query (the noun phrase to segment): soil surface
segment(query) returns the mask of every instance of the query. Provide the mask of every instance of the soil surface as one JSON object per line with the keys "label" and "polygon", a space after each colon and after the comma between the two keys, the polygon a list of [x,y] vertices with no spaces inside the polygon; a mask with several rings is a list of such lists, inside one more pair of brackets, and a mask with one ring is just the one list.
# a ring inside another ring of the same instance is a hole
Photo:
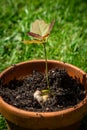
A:
{"label": "soil surface", "polygon": [[70,76],[68,74],[64,69],[60,69],[56,68],[51,70],[48,73],[49,83],[50,89],[49,98],[46,102],[42,103],[38,103],[38,101],[34,99],[34,96],[33,96],[36,90],[47,90],[47,86],[46,77],[43,73],[39,72],[38,73],[35,69],[32,73],[32,75],[27,76],[20,80],[15,79],[11,81],[7,84],[3,85],[1,83],[0,88],[0,94],[6,102],[18,108],[19,108],[30,111],[49,112],[49,111],[51,112],[61,110],[74,106],[78,103],[85,98],[86,93],[83,86],[79,81],[80,80],[74,79]]}

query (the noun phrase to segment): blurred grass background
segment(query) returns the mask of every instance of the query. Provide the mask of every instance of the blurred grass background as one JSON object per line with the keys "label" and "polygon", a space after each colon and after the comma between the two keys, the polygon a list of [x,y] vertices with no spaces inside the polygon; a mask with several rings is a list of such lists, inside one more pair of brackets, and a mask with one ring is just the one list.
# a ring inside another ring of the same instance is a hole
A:
{"label": "blurred grass background", "polygon": [[[24,61],[34,59],[44,59],[43,45],[34,45],[36,44],[29,45],[23,45],[22,40],[30,38],[27,35],[27,33],[30,29],[30,23],[35,21],[37,19],[42,19],[49,23],[54,19],[56,20],[55,23],[54,27],[48,41],[47,47],[48,59],[53,59],[62,61],[70,63],[77,66],[87,72],[87,0],[35,0],[0,0],[0,72],[1,72],[6,68],[11,65]],[[0,130],[5,130],[6,128],[4,117],[0,116]],[[86,116],[82,123],[82,129],[87,129],[87,118]]]}

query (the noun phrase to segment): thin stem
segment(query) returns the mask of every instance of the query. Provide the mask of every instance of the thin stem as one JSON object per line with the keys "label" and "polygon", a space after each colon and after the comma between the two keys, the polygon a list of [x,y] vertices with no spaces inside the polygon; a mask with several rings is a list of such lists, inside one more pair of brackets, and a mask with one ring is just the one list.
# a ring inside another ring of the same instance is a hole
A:
{"label": "thin stem", "polygon": [[45,56],[45,60],[46,72],[46,76],[47,86],[49,90],[49,86],[48,73],[48,69],[47,56],[46,47],[46,43],[43,43]]}

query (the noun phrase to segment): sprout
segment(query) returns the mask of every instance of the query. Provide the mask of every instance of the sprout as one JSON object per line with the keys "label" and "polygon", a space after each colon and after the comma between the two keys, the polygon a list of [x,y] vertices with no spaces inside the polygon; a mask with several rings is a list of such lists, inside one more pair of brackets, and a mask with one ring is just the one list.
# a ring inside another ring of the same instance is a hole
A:
{"label": "sprout", "polygon": [[[46,70],[46,74],[47,88],[50,89],[49,85],[48,74],[48,70],[47,59],[47,55],[46,46],[47,40],[53,27],[55,20],[53,20],[50,24],[46,23],[44,22],[46,21],[41,20],[37,20],[31,24],[30,28],[30,32],[28,32],[28,36],[29,35],[33,37],[33,40],[24,40],[23,43],[28,44],[37,43],[38,44],[42,44],[44,48],[45,62]],[[45,102],[46,97],[48,97],[46,94],[43,98],[43,96],[40,96],[42,94],[38,91],[37,90],[34,94],[34,97],[38,99],[36,100],[40,100],[37,102],[41,102],[39,101],[44,100]],[[39,94],[39,97],[38,96]],[[41,99],[42,98],[44,99]]]}

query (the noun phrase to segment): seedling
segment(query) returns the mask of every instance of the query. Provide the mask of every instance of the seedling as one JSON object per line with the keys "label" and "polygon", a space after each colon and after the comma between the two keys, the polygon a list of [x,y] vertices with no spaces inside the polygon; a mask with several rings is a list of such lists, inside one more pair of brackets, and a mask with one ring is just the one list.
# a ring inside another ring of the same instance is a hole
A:
{"label": "seedling", "polygon": [[39,102],[43,101],[43,103],[46,99],[47,97],[48,99],[48,94],[50,90],[48,76],[48,69],[47,60],[47,56],[46,45],[48,41],[48,38],[53,27],[55,21],[54,20],[49,24],[45,23],[45,21],[41,20],[37,20],[31,24],[30,28],[30,32],[28,32],[28,36],[29,35],[33,37],[33,40],[24,40],[23,43],[28,44],[36,43],[37,44],[42,44],[44,48],[45,61],[46,73],[47,88],[49,90],[42,90],[42,91],[41,93],[38,89],[38,91],[34,93],[34,99],[35,97],[38,101]]}

